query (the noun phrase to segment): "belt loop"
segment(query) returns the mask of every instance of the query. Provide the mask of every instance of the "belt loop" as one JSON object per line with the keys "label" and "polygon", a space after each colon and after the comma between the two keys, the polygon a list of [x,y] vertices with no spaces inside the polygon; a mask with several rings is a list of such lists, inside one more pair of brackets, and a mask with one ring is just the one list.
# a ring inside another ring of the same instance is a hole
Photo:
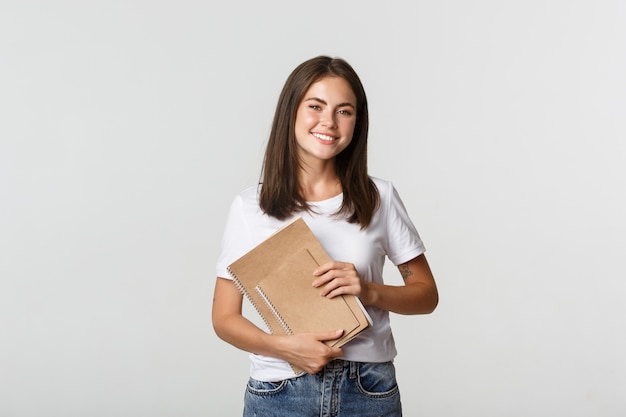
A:
{"label": "belt loop", "polygon": [[350,366],[350,371],[349,375],[350,379],[354,379],[356,378],[358,363],[353,361],[351,361],[349,362]]}

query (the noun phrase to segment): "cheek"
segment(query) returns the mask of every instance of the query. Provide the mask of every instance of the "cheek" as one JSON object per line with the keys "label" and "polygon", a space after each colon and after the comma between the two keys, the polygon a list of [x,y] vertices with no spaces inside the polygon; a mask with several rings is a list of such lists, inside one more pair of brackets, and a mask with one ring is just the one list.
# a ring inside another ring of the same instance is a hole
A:
{"label": "cheek", "polygon": [[355,123],[352,123],[350,122],[345,124],[347,125],[343,126],[343,131],[346,137],[353,138],[355,127]]}
{"label": "cheek", "polygon": [[304,140],[308,136],[309,132],[314,124],[311,120],[311,116],[302,115],[298,114],[295,121],[295,127],[294,125],[296,138],[299,141]]}
{"label": "cheek", "polygon": [[301,107],[296,111],[296,118],[295,120],[296,126],[301,125],[308,125],[312,123],[314,118],[315,118],[315,114],[310,111],[309,112],[307,108]]}
{"label": "cheek", "polygon": [[306,113],[304,114],[299,114],[296,119],[296,126],[300,126],[302,128],[307,129],[311,127],[312,126],[316,125],[317,121],[315,117],[310,114]]}

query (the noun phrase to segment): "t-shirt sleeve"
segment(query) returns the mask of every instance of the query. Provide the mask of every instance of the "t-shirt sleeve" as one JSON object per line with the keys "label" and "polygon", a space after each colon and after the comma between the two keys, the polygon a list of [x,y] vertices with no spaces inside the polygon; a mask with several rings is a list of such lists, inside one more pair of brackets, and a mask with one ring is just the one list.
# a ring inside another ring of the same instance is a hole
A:
{"label": "t-shirt sleeve", "polygon": [[389,184],[390,188],[387,209],[387,255],[391,262],[397,265],[407,262],[425,252],[425,247],[416,228],[410,218],[403,202],[394,186]]}
{"label": "t-shirt sleeve", "polygon": [[217,277],[233,279],[227,269],[230,264],[245,254],[246,249],[249,245],[247,243],[248,237],[246,220],[243,211],[243,202],[241,196],[236,196],[231,205],[226,221],[222,237],[220,251],[216,266],[216,271]]}

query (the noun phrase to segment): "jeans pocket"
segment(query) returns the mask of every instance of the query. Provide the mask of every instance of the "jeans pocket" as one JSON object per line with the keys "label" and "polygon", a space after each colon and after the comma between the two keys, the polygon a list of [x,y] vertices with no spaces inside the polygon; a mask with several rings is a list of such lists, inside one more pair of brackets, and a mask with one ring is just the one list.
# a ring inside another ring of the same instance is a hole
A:
{"label": "jeans pocket", "polygon": [[281,392],[284,388],[287,381],[285,380],[277,382],[271,382],[259,381],[250,377],[246,389],[250,394],[262,396],[275,395]]}
{"label": "jeans pocket", "polygon": [[371,397],[375,397],[379,398],[392,396],[399,393],[395,372],[395,368],[392,362],[387,362],[383,363],[365,363],[359,364],[357,373],[359,389],[365,394]]}

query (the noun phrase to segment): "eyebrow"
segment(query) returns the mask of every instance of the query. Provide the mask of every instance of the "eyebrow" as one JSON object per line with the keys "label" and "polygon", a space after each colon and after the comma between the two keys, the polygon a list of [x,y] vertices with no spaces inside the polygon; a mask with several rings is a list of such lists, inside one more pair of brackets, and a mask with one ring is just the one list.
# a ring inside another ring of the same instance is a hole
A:
{"label": "eyebrow", "polygon": [[[325,105],[328,105],[328,103],[324,100],[320,98],[316,97],[309,97],[311,98],[307,98],[303,101],[316,101],[321,103]],[[349,102],[345,102],[337,105],[336,107],[345,107],[347,106],[352,108],[356,110],[356,106]]]}

